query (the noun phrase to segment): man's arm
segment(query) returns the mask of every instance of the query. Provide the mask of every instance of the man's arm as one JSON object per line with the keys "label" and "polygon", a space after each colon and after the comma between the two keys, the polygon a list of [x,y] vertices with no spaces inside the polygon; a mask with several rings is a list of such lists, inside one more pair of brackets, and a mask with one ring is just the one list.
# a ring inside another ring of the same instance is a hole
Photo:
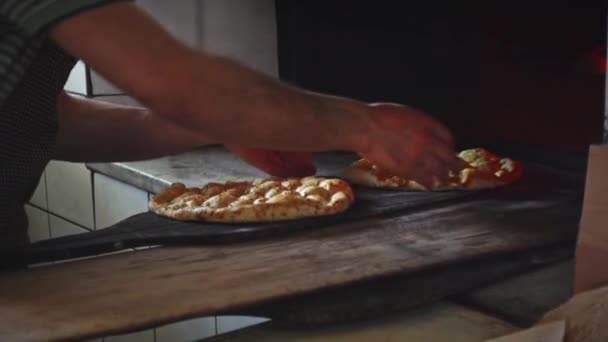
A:
{"label": "man's arm", "polygon": [[[191,150],[197,147],[213,143],[211,140],[194,131],[176,125],[141,107],[120,105],[88,99],[61,93],[57,102],[57,110],[59,114],[59,131],[53,159],[80,162],[107,162],[128,161],[155,158]],[[251,148],[237,145],[228,145],[227,148],[238,156],[252,165],[274,176],[307,176],[315,173],[316,169],[310,160],[312,155],[302,152],[281,152]]]}
{"label": "man's arm", "polygon": [[296,150],[352,149],[357,132],[365,129],[366,117],[362,110],[341,108],[344,104],[288,87],[269,77],[260,74],[227,59],[190,48],[175,39],[158,24],[132,3],[115,3],[91,10],[61,22],[51,29],[51,37],[70,53],[83,60],[126,92],[167,120],[198,131],[223,142],[268,148],[279,146]]}
{"label": "man's arm", "polygon": [[227,59],[192,49],[180,43],[136,6],[129,3],[114,3],[84,12],[59,22],[49,29],[51,38],[75,57],[82,59],[105,77],[164,119],[220,143],[287,151],[309,151],[346,150],[355,151],[390,172],[417,180],[425,184],[431,184],[433,176],[443,177],[449,168],[457,164],[450,132],[426,114],[405,106],[391,105],[372,106],[353,100],[307,92],[284,84]]}
{"label": "man's arm", "polygon": [[138,107],[121,105],[87,99],[62,93],[58,98],[57,108],[59,117],[59,130],[55,152],[54,159],[60,160],[84,162],[110,162],[149,159],[182,152],[214,142],[198,133],[183,128],[165,120],[147,109]]}

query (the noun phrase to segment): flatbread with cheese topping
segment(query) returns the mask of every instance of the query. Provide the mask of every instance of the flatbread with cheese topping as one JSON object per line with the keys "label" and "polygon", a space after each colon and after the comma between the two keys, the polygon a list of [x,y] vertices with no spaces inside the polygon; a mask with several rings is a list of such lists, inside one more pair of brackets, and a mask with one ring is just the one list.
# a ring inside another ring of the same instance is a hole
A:
{"label": "flatbread with cheese topping", "polygon": [[201,188],[189,188],[181,183],[176,183],[156,194],[149,202],[149,209],[159,215],[183,221],[240,222],[257,222],[287,220],[338,214],[347,210],[354,201],[354,195],[350,185],[343,180],[317,177],[306,177],[304,178],[287,178],[283,179],[273,178],[250,181],[230,181],[223,183],[209,183]]}
{"label": "flatbread with cheese topping", "polygon": [[482,148],[474,148],[461,151],[457,156],[464,161],[464,167],[457,173],[449,171],[446,179],[435,181],[431,188],[427,188],[413,180],[393,175],[383,170],[373,163],[365,159],[358,160],[346,168],[343,175],[344,179],[353,183],[371,187],[417,191],[475,190],[489,189],[507,185],[514,182],[520,178],[523,170],[520,162],[507,158],[500,157]]}

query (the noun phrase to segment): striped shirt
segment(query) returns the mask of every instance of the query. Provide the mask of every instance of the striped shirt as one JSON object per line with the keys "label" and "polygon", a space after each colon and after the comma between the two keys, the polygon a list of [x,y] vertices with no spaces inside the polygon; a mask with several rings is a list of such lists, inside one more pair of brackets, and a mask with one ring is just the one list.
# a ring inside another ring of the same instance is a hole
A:
{"label": "striped shirt", "polygon": [[52,155],[57,130],[56,97],[62,90],[76,60],[48,38],[48,28],[55,23],[80,12],[119,0],[0,0],[0,258],[3,253],[15,252],[28,243],[27,232],[27,221],[24,206],[31,196],[43,171]]}

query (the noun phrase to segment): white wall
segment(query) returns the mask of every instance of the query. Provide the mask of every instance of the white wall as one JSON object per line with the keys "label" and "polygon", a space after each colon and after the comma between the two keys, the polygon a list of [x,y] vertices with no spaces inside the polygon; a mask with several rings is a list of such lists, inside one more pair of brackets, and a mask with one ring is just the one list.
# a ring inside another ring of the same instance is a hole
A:
{"label": "white wall", "polygon": [[[177,1],[155,0],[138,0],[137,2],[144,10],[162,23],[167,30],[184,43],[196,47],[224,56],[231,58],[254,69],[274,77],[278,77],[278,55],[275,4],[274,0],[183,0]],[[122,94],[122,91],[92,70],[92,95],[109,95]]]}
{"label": "white wall", "polygon": [[[156,0],[137,0],[136,2],[179,39],[189,45],[207,49],[215,53],[227,56],[264,73],[277,77],[278,67],[274,0],[182,0],[178,1]],[[147,210],[148,193],[105,176],[91,173],[84,164],[52,161],[45,170],[35,193],[26,209],[30,222],[29,235],[35,241],[105,228],[127,217]],[[197,340],[264,321],[253,317],[231,316],[201,318],[167,325],[128,335],[105,337],[104,341],[163,342],[167,341],[176,342]],[[64,89],[73,93],[117,103],[136,103],[119,89],[91,70],[92,89],[87,89],[86,66],[80,62],[73,70]]]}
{"label": "white wall", "polygon": [[274,0],[207,0],[200,2],[200,46],[208,50],[234,59],[252,68],[278,78],[278,53],[275,4]]}

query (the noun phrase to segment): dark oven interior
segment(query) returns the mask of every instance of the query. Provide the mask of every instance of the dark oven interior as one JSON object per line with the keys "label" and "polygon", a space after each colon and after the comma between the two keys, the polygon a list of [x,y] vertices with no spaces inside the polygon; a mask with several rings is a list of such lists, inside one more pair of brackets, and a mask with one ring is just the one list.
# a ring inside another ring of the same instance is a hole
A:
{"label": "dark oven interior", "polygon": [[277,2],[280,78],[305,88],[372,101],[394,101],[408,104],[430,113],[448,125],[456,135],[459,147],[478,145],[523,146],[525,151],[535,150],[564,155],[585,156],[589,145],[602,141],[605,104],[605,89],[607,8],[604,1],[575,2],[567,1],[450,2],[446,1],[410,1],[282,0]]}

